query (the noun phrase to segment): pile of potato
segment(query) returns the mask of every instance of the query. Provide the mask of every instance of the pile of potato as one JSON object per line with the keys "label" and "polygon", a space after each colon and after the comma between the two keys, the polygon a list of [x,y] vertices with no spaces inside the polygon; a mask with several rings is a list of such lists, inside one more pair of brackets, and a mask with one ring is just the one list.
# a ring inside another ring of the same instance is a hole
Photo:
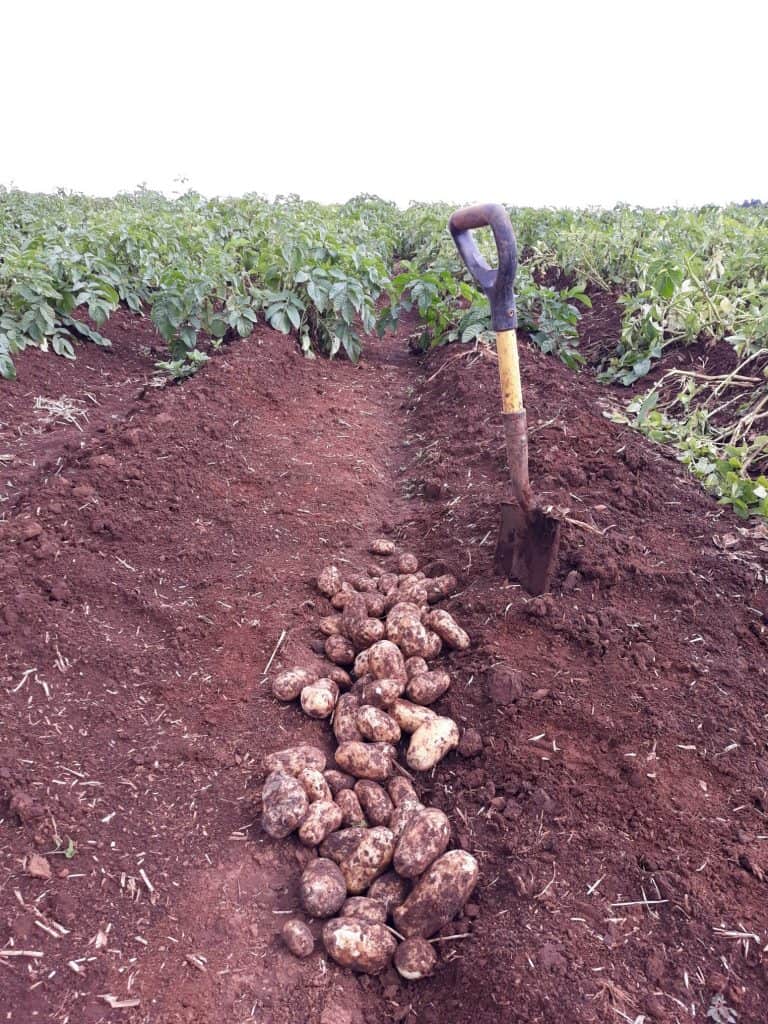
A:
{"label": "pile of potato", "polygon": [[[398,746],[406,735],[405,763],[413,771],[428,771],[460,743],[457,723],[430,707],[450,688],[449,673],[429,666],[445,647],[464,650],[471,640],[448,612],[431,607],[457,588],[453,575],[426,577],[413,554],[396,554],[393,542],[379,538],[369,548],[375,555],[396,559],[396,573],[374,565],[366,573],[344,580],[336,565],[324,568],[316,585],[338,613],[320,618],[330,668],[322,677],[301,667],[282,672],[272,680],[272,692],[281,701],[299,700],[307,716],[329,719],[338,744],[331,768],[322,750],[303,744],[266,757],[267,778],[262,791],[263,827],[269,835],[281,839],[296,831],[302,844],[318,852],[303,871],[300,888],[302,907],[310,918],[326,919],[322,934],[325,950],[338,964],[373,975],[393,962],[401,975],[411,980],[428,976],[437,962],[431,938],[460,913],[476,885],[479,870],[475,858],[463,850],[450,850],[450,822],[440,809],[425,807],[398,761]],[[283,929],[284,942],[296,956],[309,956],[315,944],[307,923],[292,918]]]}

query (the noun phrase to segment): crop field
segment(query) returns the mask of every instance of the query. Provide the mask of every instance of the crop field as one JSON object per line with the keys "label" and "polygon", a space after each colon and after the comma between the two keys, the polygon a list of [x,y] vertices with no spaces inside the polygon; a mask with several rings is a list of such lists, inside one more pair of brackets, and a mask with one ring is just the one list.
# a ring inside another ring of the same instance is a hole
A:
{"label": "crop field", "polygon": [[[146,190],[107,199],[0,191],[0,1020],[65,1024],[307,1024],[599,1024],[757,1024],[768,1019],[768,674],[768,217],[762,204],[665,210],[618,207],[612,211],[509,208],[521,258],[515,287],[532,484],[563,518],[559,557],[550,592],[535,597],[493,568],[494,545],[508,485],[495,339],[488,302],[464,268],[446,226],[453,208],[439,204],[395,205],[369,195],[330,207],[288,196],[209,200],[191,193],[174,200]],[[492,263],[494,238],[485,230],[477,238]]]}

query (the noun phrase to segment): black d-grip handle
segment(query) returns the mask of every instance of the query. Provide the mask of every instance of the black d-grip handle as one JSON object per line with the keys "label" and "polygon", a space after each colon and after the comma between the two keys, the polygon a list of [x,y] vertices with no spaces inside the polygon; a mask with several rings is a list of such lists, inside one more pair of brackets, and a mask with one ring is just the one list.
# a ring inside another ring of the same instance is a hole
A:
{"label": "black d-grip handle", "polygon": [[[464,263],[490,302],[493,329],[498,332],[517,328],[517,321],[514,290],[514,284],[517,268],[517,246],[512,226],[505,208],[498,204],[482,204],[461,209],[453,213],[449,221],[449,229]],[[482,257],[470,231],[487,226],[492,227],[498,255],[498,269],[492,270]]]}

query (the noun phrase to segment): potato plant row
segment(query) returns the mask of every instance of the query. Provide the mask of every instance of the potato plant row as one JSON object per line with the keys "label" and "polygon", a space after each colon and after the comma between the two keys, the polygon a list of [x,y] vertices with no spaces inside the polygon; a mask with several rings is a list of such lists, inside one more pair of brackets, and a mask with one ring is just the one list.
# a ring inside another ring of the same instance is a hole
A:
{"label": "potato plant row", "polygon": [[[451,685],[450,674],[432,664],[444,649],[466,650],[471,639],[451,615],[435,605],[456,590],[457,580],[449,574],[427,577],[413,554],[396,552],[394,542],[380,537],[369,548],[383,562],[345,580],[337,566],[326,566],[317,577],[317,587],[335,611],[319,619],[329,666],[324,676],[299,666],[280,673],[271,680],[272,694],[281,702],[298,701],[308,717],[329,720],[337,744],[332,767],[321,749],[301,744],[266,756],[267,777],[262,792],[262,825],[269,835],[280,840],[296,832],[301,843],[317,853],[304,868],[300,884],[301,905],[309,918],[323,920],[322,941],[327,954],[340,965],[369,974],[379,973],[393,962],[400,975],[412,981],[429,975],[438,963],[431,939],[461,912],[478,881],[478,864],[465,850],[449,849],[452,829],[444,811],[423,805],[410,779],[412,771],[428,771],[460,743],[458,724],[432,707]],[[314,937],[306,921],[294,917],[285,924],[282,937],[292,953],[303,958],[314,950]],[[402,747],[407,769],[398,762]]]}

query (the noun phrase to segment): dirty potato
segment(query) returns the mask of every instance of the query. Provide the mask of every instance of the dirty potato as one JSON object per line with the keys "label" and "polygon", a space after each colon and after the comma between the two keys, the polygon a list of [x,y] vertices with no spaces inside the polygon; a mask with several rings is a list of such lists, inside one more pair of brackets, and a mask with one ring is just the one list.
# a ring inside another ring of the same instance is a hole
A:
{"label": "dirty potato", "polygon": [[328,565],[322,569],[317,578],[317,589],[327,597],[331,598],[342,589],[343,581],[341,571],[334,565]]}
{"label": "dirty potato", "polygon": [[427,626],[441,637],[448,647],[458,650],[466,650],[470,645],[469,635],[460,627],[449,613],[441,608],[431,611],[427,619]]}
{"label": "dirty potato", "polygon": [[332,727],[338,744],[353,740],[361,740],[362,736],[356,725],[356,715],[360,705],[360,700],[356,694],[350,692],[341,695],[336,704]]}
{"label": "dirty potato", "polygon": [[449,674],[441,670],[434,670],[412,676],[406,688],[406,694],[413,703],[426,706],[432,704],[438,699],[449,689],[451,682]]}
{"label": "dirty potato", "polygon": [[341,689],[349,689],[353,683],[348,672],[338,666],[334,666],[327,672],[327,678],[331,679]]}
{"label": "dirty potato", "polygon": [[318,624],[321,632],[326,636],[340,635],[342,631],[342,616],[338,613],[332,615],[321,617]]}
{"label": "dirty potato", "polygon": [[363,650],[356,656],[351,673],[357,678],[359,678],[368,673],[369,669],[368,665],[370,654],[370,650]]}
{"label": "dirty potato", "polygon": [[446,574],[433,578],[429,578],[424,581],[427,592],[427,600],[431,605],[449,596],[455,592],[458,584],[456,578],[450,574]]}
{"label": "dirty potato", "polygon": [[402,574],[411,574],[417,572],[419,565],[417,557],[413,553],[404,552],[399,557],[397,563],[398,572]]}
{"label": "dirty potato", "polygon": [[348,858],[367,832],[367,827],[361,826],[353,826],[333,832],[320,844],[319,849],[320,857],[332,860],[337,864]]}
{"label": "dirty potato", "polygon": [[[396,872],[403,877],[412,879],[422,875],[433,862],[446,851],[450,840],[450,823],[446,815],[437,808],[426,808],[412,815],[407,822],[397,842],[393,857],[393,866]],[[299,832],[300,838],[302,833],[301,828]]]}
{"label": "dirty potato", "polygon": [[373,924],[352,918],[338,918],[328,922],[323,928],[323,942],[328,955],[341,966],[360,972],[372,975],[378,974],[389,967],[396,949],[397,941],[390,931],[382,924]]}
{"label": "dirty potato", "polygon": [[412,735],[406,757],[407,765],[415,771],[427,771],[434,767],[448,752],[458,746],[459,740],[459,729],[455,722],[450,718],[438,716],[419,727]]}
{"label": "dirty potato", "polygon": [[370,780],[359,780],[355,785],[354,789],[367,820],[374,826],[387,826],[394,809],[392,801],[382,786]]}
{"label": "dirty potato", "polygon": [[266,832],[271,836],[278,839],[285,838],[302,823],[309,810],[309,800],[301,783],[293,776],[276,769],[267,777],[262,792],[262,824]]}
{"label": "dirty potato", "polygon": [[304,768],[311,768],[323,771],[326,766],[326,756],[323,751],[316,747],[306,744],[302,744],[271,753],[265,759],[265,767],[268,771],[281,770],[291,775],[297,776]]}
{"label": "dirty potato", "polygon": [[478,876],[478,864],[473,856],[462,850],[451,850],[439,857],[416,883],[411,893],[401,905],[394,910],[393,915],[396,929],[406,938],[417,937],[429,938],[451,921],[467,902],[477,882]]}
{"label": "dirty potato", "polygon": [[442,649],[442,641],[439,635],[428,628],[426,638],[422,652],[423,657],[427,660],[433,660],[438,657]]}
{"label": "dirty potato", "polygon": [[424,938],[415,937],[410,938],[399,944],[394,956],[395,967],[399,974],[407,980],[419,980],[427,977],[433,972],[437,962],[437,957],[432,944]]}
{"label": "dirty potato", "polygon": [[339,769],[358,778],[364,778],[382,782],[389,778],[392,772],[393,757],[391,752],[393,748],[385,749],[376,745],[357,741],[347,741],[340,744],[335,753],[335,760]]}
{"label": "dirty potato", "polygon": [[357,728],[365,739],[376,742],[396,743],[400,740],[401,734],[399,726],[385,711],[370,705],[363,705],[358,709],[355,720]]}
{"label": "dirty potato", "polygon": [[368,652],[367,669],[375,678],[383,679],[388,678],[406,678],[405,663],[402,653],[394,641],[386,640],[381,640],[370,647]]}
{"label": "dirty potato", "polygon": [[378,588],[382,595],[386,595],[397,590],[398,584],[398,576],[393,573],[383,573],[378,579]]}
{"label": "dirty potato", "polygon": [[370,829],[348,857],[339,864],[349,895],[359,895],[366,891],[376,877],[384,872],[391,862],[395,845],[395,839],[392,832],[386,827],[377,826]]}
{"label": "dirty potato", "polygon": [[409,680],[415,675],[426,673],[430,670],[427,662],[423,657],[414,657],[408,658],[405,663],[406,674]]}
{"label": "dirty potato", "polygon": [[287,920],[282,929],[282,938],[289,951],[299,958],[306,958],[314,951],[314,939],[311,931],[306,923],[296,918]]}
{"label": "dirty potato", "polygon": [[310,916],[322,918],[329,917],[338,912],[347,897],[346,885],[340,867],[330,859],[317,858],[309,862],[302,874],[300,884],[300,897],[303,908]]}
{"label": "dirty potato", "polygon": [[342,823],[346,826],[354,827],[359,826],[363,827],[367,825],[367,821],[356,792],[352,789],[346,789],[339,792],[336,796],[336,803],[340,809],[342,817]]}
{"label": "dirty potato", "polygon": [[325,777],[322,772],[316,769],[309,768],[305,768],[298,773],[297,778],[307,794],[310,803],[314,803],[318,801],[329,801],[333,799],[333,794]]}
{"label": "dirty potato", "polygon": [[387,917],[394,908],[404,902],[409,892],[409,882],[397,875],[394,871],[388,870],[378,877],[369,888],[368,897],[384,904],[386,909]]}
{"label": "dirty potato", "polygon": [[348,898],[343,905],[339,913],[339,917],[349,917],[369,923],[386,923],[387,913],[386,905],[379,900],[367,897],[354,896]]}
{"label": "dirty potato", "polygon": [[340,771],[333,769],[328,769],[323,772],[323,777],[327,784],[331,792],[334,796],[344,789],[352,789],[356,781],[354,777]]}
{"label": "dirty potato", "polygon": [[355,663],[356,653],[353,643],[347,638],[342,636],[329,636],[325,643],[325,653],[329,660],[337,665],[343,666],[351,666]]}
{"label": "dirty potato", "polygon": [[310,804],[309,809],[298,831],[299,840],[306,846],[317,846],[331,833],[340,828],[343,822],[343,816],[341,808],[333,801],[320,800]]}
{"label": "dirty potato", "polygon": [[407,825],[414,815],[425,809],[423,803],[417,799],[406,798],[396,805],[390,819],[389,827],[393,834],[396,841],[399,841]]}
{"label": "dirty potato", "polygon": [[408,581],[401,583],[398,589],[398,596],[401,601],[415,604],[419,606],[425,605],[427,601],[427,589],[421,581],[411,577]]}
{"label": "dirty potato", "polygon": [[387,709],[405,690],[405,679],[376,679],[372,678],[360,687],[359,694],[361,704],[371,705],[377,708]]}
{"label": "dirty potato", "polygon": [[387,638],[399,647],[405,657],[409,658],[415,656],[426,657],[425,652],[428,646],[427,628],[421,623],[421,611],[418,605],[408,602],[399,602],[392,607],[387,615],[386,624]]}
{"label": "dirty potato", "polygon": [[272,691],[275,697],[282,701],[291,701],[297,699],[305,686],[313,684],[317,679],[317,674],[301,668],[294,668],[278,674],[272,681]]}
{"label": "dirty potato", "polygon": [[418,801],[418,796],[412,784],[408,779],[401,775],[396,775],[387,783],[387,792],[396,807],[406,800]]}
{"label": "dirty potato", "polygon": [[366,592],[363,595],[369,617],[376,618],[380,618],[384,613],[384,598],[382,594],[375,592]]}
{"label": "dirty potato", "polygon": [[338,698],[338,688],[332,680],[325,678],[312,685],[304,687],[301,693],[301,706],[304,713],[313,718],[318,719],[328,718],[333,712]]}
{"label": "dirty potato", "polygon": [[436,713],[430,708],[399,698],[387,706],[387,713],[396,721],[402,732],[412,733],[426,722],[437,717]]}
{"label": "dirty potato", "polygon": [[369,551],[374,554],[381,556],[388,556],[393,554],[395,550],[395,543],[389,539],[383,538],[375,538],[369,546]]}
{"label": "dirty potato", "polygon": [[343,610],[347,600],[356,593],[353,587],[345,581],[338,592],[334,594],[331,599],[331,603],[334,608],[339,611]]}

